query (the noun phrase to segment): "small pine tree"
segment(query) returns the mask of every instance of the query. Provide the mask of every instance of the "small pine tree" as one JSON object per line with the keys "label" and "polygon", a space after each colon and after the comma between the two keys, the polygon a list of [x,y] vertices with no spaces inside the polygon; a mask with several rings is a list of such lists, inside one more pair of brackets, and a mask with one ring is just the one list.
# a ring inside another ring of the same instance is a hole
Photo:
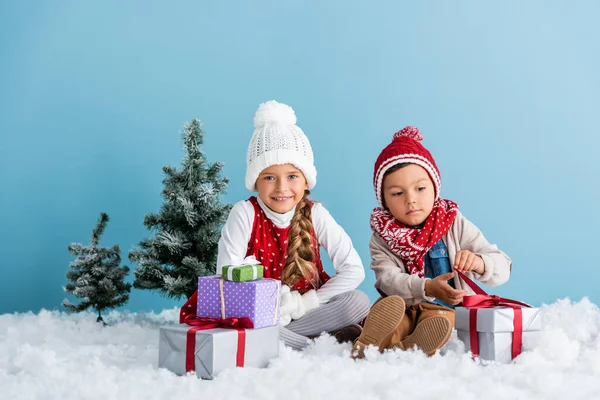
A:
{"label": "small pine tree", "polygon": [[129,260],[141,266],[134,271],[134,288],[155,290],[170,298],[189,297],[197,290],[197,277],[216,273],[217,246],[220,234],[220,227],[224,223],[231,208],[230,204],[221,204],[218,197],[226,191],[228,179],[220,176],[223,164],[219,162],[209,163],[200,148],[204,139],[204,133],[199,120],[195,119],[190,123],[185,125],[181,135],[186,152],[180,171],[170,166],[162,167],[166,176],[163,181],[164,187],[162,194],[164,201],[158,214],[150,213],[144,217],[144,226],[156,234],[152,237],[143,239],[137,248],[132,249],[129,253]]}
{"label": "small pine tree", "polygon": [[93,231],[90,246],[85,246],[79,243],[73,243],[69,245],[68,250],[72,255],[77,256],[76,260],[70,263],[71,268],[66,275],[71,282],[64,287],[65,291],[84,300],[76,306],[67,299],[63,300],[62,305],[71,312],[80,312],[92,307],[98,312],[97,322],[104,323],[101,312],[107,309],[115,308],[124,304],[128,301],[131,288],[131,284],[125,283],[124,279],[130,270],[127,266],[119,267],[121,262],[120,249],[118,244],[110,248],[97,246],[109,220],[108,214],[102,213]]}

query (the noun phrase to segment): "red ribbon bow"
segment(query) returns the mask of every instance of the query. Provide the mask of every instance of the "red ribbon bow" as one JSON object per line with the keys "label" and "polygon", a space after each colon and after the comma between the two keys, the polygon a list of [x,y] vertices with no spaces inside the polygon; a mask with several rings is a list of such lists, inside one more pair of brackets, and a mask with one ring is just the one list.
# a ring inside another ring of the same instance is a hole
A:
{"label": "red ribbon bow", "polygon": [[481,308],[504,307],[518,308],[525,307],[531,307],[524,303],[514,300],[503,298],[495,295],[479,294],[474,295],[466,296],[463,299],[463,306],[469,308]]}
{"label": "red ribbon bow", "polygon": [[195,371],[195,358],[196,336],[197,331],[217,328],[236,329],[238,333],[238,338],[236,360],[236,367],[243,367],[245,360],[245,353],[246,333],[245,329],[250,329],[254,328],[253,322],[248,318],[231,318],[223,319],[198,317],[194,315],[187,315],[184,319],[184,323],[192,327],[187,331],[186,344],[186,372]]}
{"label": "red ribbon bow", "polygon": [[478,334],[476,329],[477,321],[477,310],[481,308],[506,307],[513,308],[514,312],[513,327],[514,325],[511,353],[512,359],[516,358],[522,352],[522,336],[523,330],[522,307],[530,308],[531,306],[525,303],[514,300],[504,298],[494,295],[489,295],[478,286],[469,278],[459,271],[455,271],[476,294],[468,296],[464,296],[462,303],[464,307],[469,308],[469,325],[471,354],[476,358],[479,354],[479,347]]}

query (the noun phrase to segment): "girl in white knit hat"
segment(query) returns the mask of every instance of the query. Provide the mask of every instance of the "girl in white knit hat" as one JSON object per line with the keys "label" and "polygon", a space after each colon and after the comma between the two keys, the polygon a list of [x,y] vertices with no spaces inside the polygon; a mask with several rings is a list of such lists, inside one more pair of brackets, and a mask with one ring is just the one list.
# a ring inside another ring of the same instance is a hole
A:
{"label": "girl in white knit hat", "polygon": [[[264,267],[264,277],[283,281],[280,309],[281,336],[285,343],[295,349],[302,349],[310,343],[308,339],[324,332],[334,332],[339,341],[354,340],[360,333],[361,328],[356,324],[367,315],[370,305],[368,297],[356,289],[365,277],[363,265],[348,236],[323,206],[308,199],[309,192],[316,184],[316,174],[311,146],[306,136],[296,124],[296,115],[291,107],[272,100],[259,106],[254,119],[255,129],[247,151],[247,169],[245,183],[248,190],[257,192],[257,196],[239,202],[233,207],[223,228],[218,248],[217,273],[221,273],[223,265],[239,264],[245,257],[254,256]],[[331,277],[323,270],[319,250],[320,246],[324,246],[337,273]]]}

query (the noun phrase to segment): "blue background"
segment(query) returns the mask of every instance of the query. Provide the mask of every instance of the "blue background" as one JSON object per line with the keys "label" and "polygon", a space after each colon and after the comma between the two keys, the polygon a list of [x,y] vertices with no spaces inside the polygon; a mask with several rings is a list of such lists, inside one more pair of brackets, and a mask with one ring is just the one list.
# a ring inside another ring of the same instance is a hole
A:
{"label": "blue background", "polygon": [[[70,256],[66,249],[70,242],[87,242],[101,210],[112,217],[101,244],[120,244],[125,265],[128,250],[149,234],[141,224],[146,213],[159,210],[163,164],[179,165],[183,153],[179,132],[185,122],[200,117],[207,133],[205,150],[210,161],[223,161],[230,185],[224,201],[233,202],[249,197],[244,185],[245,151],[253,130],[253,115],[259,103],[272,99],[292,105],[314,149],[319,181],[312,198],[322,201],[351,237],[368,271],[362,287],[374,301],[373,275],[368,266],[369,212],[376,203],[371,183],[373,162],[395,132],[406,125],[418,125],[442,173],[442,196],[459,202],[462,212],[514,260],[512,280],[492,292],[536,304],[586,296],[600,304],[598,261],[594,251],[600,219],[597,158],[600,93],[600,3],[593,1],[429,1],[425,2],[293,1],[240,1],[214,2],[96,1],[4,1],[0,6],[0,313],[60,307]],[[132,290],[129,310],[158,310],[180,304],[152,292]]]}

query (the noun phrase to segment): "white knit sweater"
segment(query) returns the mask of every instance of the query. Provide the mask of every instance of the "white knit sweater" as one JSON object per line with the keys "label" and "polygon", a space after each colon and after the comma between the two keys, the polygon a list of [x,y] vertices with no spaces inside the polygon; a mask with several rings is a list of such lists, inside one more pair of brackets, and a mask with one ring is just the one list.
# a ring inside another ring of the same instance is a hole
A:
{"label": "white knit sweater", "polygon": [[[349,237],[343,229],[320,203],[315,203],[312,208],[312,221],[318,242],[327,252],[336,271],[335,275],[316,291],[317,296],[320,304],[325,304],[335,295],[356,289],[364,279],[365,273],[362,262]],[[243,200],[234,205],[222,230],[218,246],[217,273],[220,274],[223,266],[240,263],[245,257],[254,221],[254,207],[249,201]],[[258,202],[268,218],[279,228],[284,228],[288,227],[294,214],[295,208],[284,214],[275,213],[271,210],[257,197]]]}

